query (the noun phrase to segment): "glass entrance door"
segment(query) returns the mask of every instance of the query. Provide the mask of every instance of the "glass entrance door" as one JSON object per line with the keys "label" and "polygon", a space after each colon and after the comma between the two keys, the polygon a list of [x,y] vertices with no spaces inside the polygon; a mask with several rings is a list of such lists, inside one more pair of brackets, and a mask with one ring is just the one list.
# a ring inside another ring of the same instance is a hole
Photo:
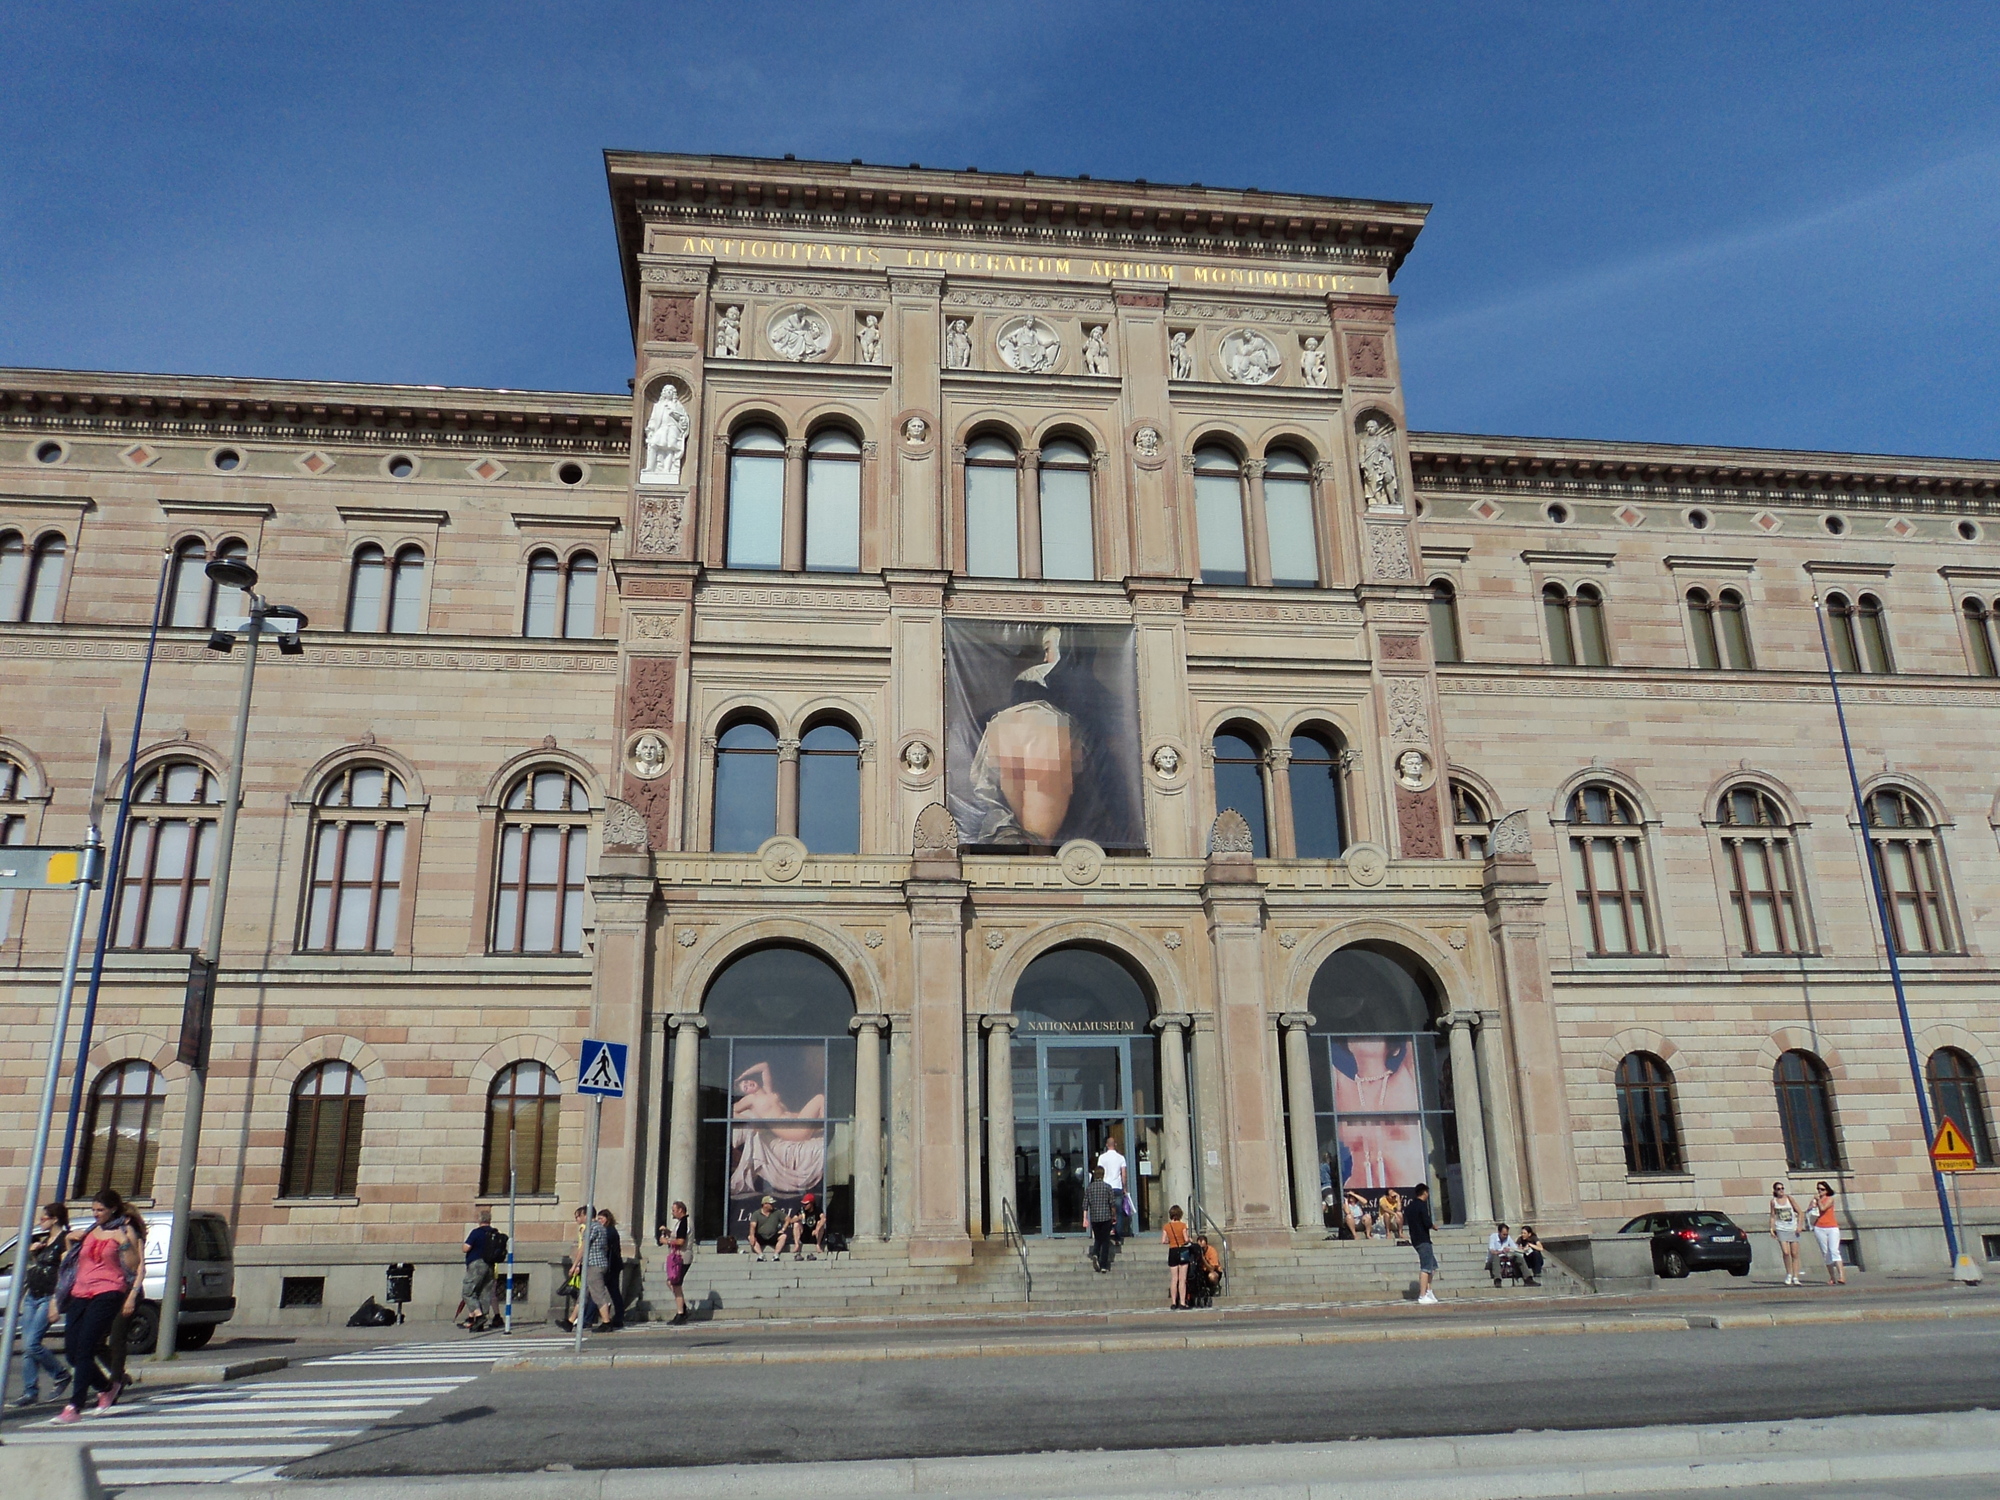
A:
{"label": "glass entrance door", "polygon": [[[1041,1235],[1086,1233],[1084,1194],[1092,1168],[1108,1146],[1115,1145],[1127,1162],[1127,1191],[1137,1193],[1132,1038],[1035,1037],[1016,1042],[1014,1057],[1017,1107],[1016,1178],[1022,1232]],[[1142,1145],[1150,1162],[1150,1140]]]}

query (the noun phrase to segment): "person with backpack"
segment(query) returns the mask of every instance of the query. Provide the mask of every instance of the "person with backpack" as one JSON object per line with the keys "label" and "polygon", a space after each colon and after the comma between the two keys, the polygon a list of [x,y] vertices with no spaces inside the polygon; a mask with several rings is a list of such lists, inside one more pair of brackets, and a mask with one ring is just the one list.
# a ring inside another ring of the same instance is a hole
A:
{"label": "person with backpack", "polygon": [[91,1208],[93,1223],[89,1229],[73,1234],[58,1273],[55,1298],[66,1320],[66,1347],[72,1374],[71,1398],[55,1420],[63,1425],[76,1422],[93,1389],[102,1386],[95,1411],[110,1411],[122,1392],[123,1382],[99,1370],[98,1351],[122,1310],[128,1317],[137,1301],[141,1284],[142,1244],[128,1224],[122,1196],[108,1187],[95,1194]]}
{"label": "person with backpack", "polygon": [[67,1245],[68,1217],[66,1206],[58,1201],[44,1205],[37,1218],[24,1277],[21,1315],[24,1356],[24,1391],[14,1404],[17,1409],[39,1405],[39,1378],[44,1369],[51,1375],[57,1391],[70,1382],[71,1372],[44,1344],[44,1337],[52,1319],[55,1288]]}
{"label": "person with backpack", "polygon": [[460,1310],[470,1310],[465,1326],[471,1332],[484,1332],[501,1322],[495,1267],[506,1262],[508,1237],[492,1227],[492,1211],[483,1209],[479,1212],[477,1225],[470,1231],[464,1243],[465,1267],[462,1281]]}

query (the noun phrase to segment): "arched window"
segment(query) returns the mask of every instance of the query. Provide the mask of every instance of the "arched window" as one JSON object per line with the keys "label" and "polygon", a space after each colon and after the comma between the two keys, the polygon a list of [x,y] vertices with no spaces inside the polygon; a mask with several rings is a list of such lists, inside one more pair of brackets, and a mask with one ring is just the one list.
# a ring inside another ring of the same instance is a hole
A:
{"label": "arched window", "polygon": [[1838,1171],[1840,1166],[1828,1072],[1819,1058],[1805,1051],[1791,1050],[1781,1055],[1774,1071],[1774,1083],[1781,1120],[1788,1171]]}
{"label": "arched window", "polygon": [[[28,842],[26,791],[28,782],[25,770],[10,757],[0,754],[0,847],[24,844]],[[10,933],[15,894],[10,890],[0,890],[0,945],[4,945]]]}
{"label": "arched window", "polygon": [[1863,593],[1853,602],[1844,593],[1827,594],[1826,603],[1830,636],[1837,669],[1849,673],[1889,674],[1894,670],[1890,652],[1883,609],[1878,596]]}
{"label": "arched window", "polygon": [[1900,954],[1949,953],[1956,950],[1955,927],[1946,895],[1942,851],[1934,816],[1921,799],[1901,788],[1881,788],[1866,798],[1869,845],[1875,859],[1889,913],[1891,940]]}
{"label": "arched window", "polygon": [[291,1095],[279,1194],[282,1198],[339,1198],[356,1196],[366,1088],[361,1072],[342,1060],[322,1062],[306,1070],[296,1082]]}
{"label": "arched window", "polygon": [[89,1113],[72,1195],[86,1196],[108,1187],[129,1198],[151,1198],[166,1100],[165,1082],[158,1070],[142,1060],[129,1060],[111,1065],[100,1073],[91,1090]]}
{"label": "arched window", "polygon": [[496,1197],[508,1194],[510,1163],[514,1174],[514,1189],[520,1196],[555,1195],[562,1086],[555,1071],[535,1060],[523,1060],[501,1068],[489,1088],[481,1176],[481,1196]]}
{"label": "arched window", "polygon": [[406,792],[399,777],[380,765],[353,765],[342,771],[323,787],[315,807],[312,857],[303,948],[316,951],[391,952],[396,949],[402,890],[401,874],[406,840]]}
{"label": "arched window", "polygon": [[858,572],[860,564],[861,492],[861,445],[846,429],[830,426],[815,434],[808,443],[806,470],[805,565],[808,571]]}
{"label": "arched window", "polygon": [[1632,1174],[1679,1174],[1684,1170],[1675,1112],[1671,1073],[1664,1061],[1651,1053],[1635,1052],[1623,1057],[1616,1072],[1616,1086],[1627,1173]]}
{"label": "arched window", "polygon": [[564,637],[570,639],[586,639],[594,637],[597,633],[598,559],[592,552],[580,551],[571,555],[566,565],[564,584]]}
{"label": "arched window", "polygon": [[1996,650],[1996,611],[1984,599],[1968,596],[1962,603],[1974,676],[2000,677],[2000,650]]}
{"label": "arched window", "polygon": [[121,948],[180,949],[198,946],[204,934],[211,876],[216,851],[219,790],[215,779],[200,763],[176,760],[156,766],[144,774],[134,795],[124,867],[121,873],[115,922],[116,946]]}
{"label": "arched window", "polygon": [[1265,793],[1265,761],[1260,742],[1247,727],[1232,725],[1217,733],[1213,741],[1214,781],[1217,813],[1230,808],[1241,814],[1250,828],[1255,858],[1269,857],[1268,829]]}
{"label": "arched window", "polygon": [[1736,590],[1726,588],[1712,598],[1704,588],[1689,589],[1686,599],[1694,641],[1696,665],[1704,669],[1750,670],[1753,666],[1743,598]]}
{"label": "arched window", "polygon": [[1950,1120],[1971,1147],[1978,1167],[1995,1166],[1995,1153],[1985,1105],[1982,1073],[1974,1059],[1958,1048],[1944,1047],[1932,1052],[1926,1067],[1934,1121]]}
{"label": "arched window", "polygon": [[347,629],[352,632],[420,633],[423,627],[422,588],[425,557],[422,548],[412,544],[399,548],[391,562],[381,546],[369,542],[356,550],[352,565]]}
{"label": "arched window", "polygon": [[1291,736],[1288,777],[1296,858],[1337,860],[1345,848],[1340,748],[1334,735],[1321,731],[1308,731]]}
{"label": "arched window", "polygon": [[23,618],[27,594],[28,550],[24,537],[16,531],[0,531],[0,621],[15,622]]}
{"label": "arched window", "polygon": [[1293,450],[1278,447],[1267,452],[1264,477],[1264,503],[1271,581],[1278,586],[1315,587],[1320,581],[1312,499],[1311,468],[1305,459]]}
{"label": "arched window", "polygon": [[561,769],[545,768],[524,773],[510,787],[502,806],[492,949],[501,953],[578,953],[582,951],[583,909],[590,816],[589,796],[581,781]]}
{"label": "arched window", "polygon": [[1459,623],[1455,588],[1447,579],[1433,579],[1429,587],[1428,607],[1434,657],[1439,663],[1453,663],[1465,660]]}
{"label": "arched window", "polygon": [[29,548],[20,533],[8,532],[0,535],[0,619],[8,622],[55,623],[67,551],[66,539],[59,533],[46,533]]}
{"label": "arched window", "polygon": [[1552,665],[1605,666],[1609,664],[1608,643],[1604,623],[1602,594],[1593,584],[1581,584],[1572,594],[1556,583],[1550,583],[1541,591]]}
{"label": "arched window", "polygon": [[356,549],[352,559],[346,629],[350,632],[376,632],[382,630],[387,578],[387,562],[384,548],[369,542]]}
{"label": "arched window", "polygon": [[1492,823],[1490,811],[1477,791],[1463,781],[1453,780],[1450,784],[1454,826],[1454,837],[1459,859],[1484,859],[1489,855]]}
{"label": "arched window", "polygon": [[526,600],[523,621],[523,635],[530,638],[554,638],[557,634],[559,617],[558,610],[561,587],[561,566],[555,552],[539,549],[529,557],[526,584]]}
{"label": "arched window", "polygon": [[589,638],[596,634],[598,562],[594,554],[583,550],[572,555],[565,565],[551,550],[538,550],[529,558],[523,632],[529,638]]}
{"label": "arched window", "polygon": [[1747,956],[1795,954],[1805,949],[1793,835],[1789,820],[1774,798],[1757,787],[1739,786],[1723,794],[1718,811],[1721,841],[1730,879],[1732,906],[1736,914],[1739,939]]}
{"label": "arched window", "polygon": [[1200,582],[1210,584],[1241,585],[1248,582],[1241,467],[1235,455],[1223,447],[1210,445],[1197,449],[1193,455],[1198,557]]}
{"label": "arched window", "polygon": [[1631,800],[1621,790],[1606,784],[1588,784],[1574,794],[1569,805],[1570,844],[1576,900],[1593,955],[1640,954],[1654,951],[1654,937],[1648,906],[1643,823]]}
{"label": "arched window", "polygon": [[848,854],[858,853],[860,817],[860,743],[850,729],[838,723],[822,723],[806,731],[800,742],[798,805],[799,809],[799,838],[812,853]]}
{"label": "arched window", "polygon": [[778,774],[778,744],[776,734],[764,723],[745,719],[727,727],[717,736],[711,846],[713,852],[753,852],[776,833]]}
{"label": "arched window", "polygon": [[965,462],[965,541],[966,573],[974,577],[1016,578],[1020,576],[1020,549],[1017,496],[1019,459],[1015,447],[1003,437],[989,433],[974,438],[967,446]]}
{"label": "arched window", "polygon": [[753,425],[739,429],[731,440],[730,453],[725,567],[748,569],[780,569],[783,565],[785,445],[782,435],[769,426]]}
{"label": "arched window", "polygon": [[[191,538],[180,543],[175,550],[170,589],[170,602],[167,623],[172,626],[214,629],[219,620],[241,620],[249,614],[248,600],[240,589],[221,589],[206,575],[205,568],[210,559],[206,545],[200,538]],[[232,537],[221,542],[214,551],[217,559],[248,560],[248,543]]]}
{"label": "arched window", "polygon": [[1090,453],[1082,444],[1070,438],[1053,438],[1042,445],[1039,462],[1039,512],[1041,576],[1046,579],[1091,579],[1096,577],[1091,489],[1092,469]]}

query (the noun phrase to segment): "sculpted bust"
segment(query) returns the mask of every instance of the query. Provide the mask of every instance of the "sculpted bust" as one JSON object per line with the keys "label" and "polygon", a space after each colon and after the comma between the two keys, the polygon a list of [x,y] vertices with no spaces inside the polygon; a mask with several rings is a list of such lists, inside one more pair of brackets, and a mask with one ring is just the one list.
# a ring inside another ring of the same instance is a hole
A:
{"label": "sculpted bust", "polygon": [[921,444],[927,439],[928,425],[923,418],[913,416],[905,423],[903,431],[906,441],[912,444]]}
{"label": "sculpted bust", "polygon": [[1410,790],[1422,790],[1427,783],[1429,764],[1428,758],[1421,750],[1407,749],[1398,756],[1396,763],[1399,783]]}
{"label": "sculpted bust", "polygon": [[1177,772],[1180,766],[1180,755],[1171,745],[1160,745],[1154,752],[1151,758],[1151,763],[1158,774],[1165,778],[1172,778]]}
{"label": "sculpted bust", "polygon": [[902,756],[903,763],[908,771],[913,774],[921,774],[929,768],[932,758],[930,748],[923,741],[912,741],[905,749]]}
{"label": "sculpted bust", "polygon": [[629,768],[633,775],[643,780],[652,780],[663,774],[666,769],[667,749],[665,740],[658,733],[646,732],[638,737],[632,748]]}
{"label": "sculpted bust", "polygon": [[1135,449],[1140,457],[1150,459],[1158,456],[1162,437],[1156,427],[1146,426],[1139,429],[1134,438]]}

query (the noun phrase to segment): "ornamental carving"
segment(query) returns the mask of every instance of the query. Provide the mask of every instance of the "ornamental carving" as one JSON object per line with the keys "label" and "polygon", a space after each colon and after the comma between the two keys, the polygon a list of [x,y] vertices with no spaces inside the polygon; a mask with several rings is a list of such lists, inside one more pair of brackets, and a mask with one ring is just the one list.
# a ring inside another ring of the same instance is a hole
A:
{"label": "ornamental carving", "polygon": [[1330,311],[1334,319],[1345,321],[1391,322],[1393,318],[1393,306],[1385,303],[1340,302],[1333,305]]}
{"label": "ornamental carving", "polygon": [[1421,638],[1413,635],[1383,635],[1380,640],[1380,657],[1384,660],[1407,661],[1422,661]]}
{"label": "ornamental carving", "polygon": [[1385,881],[1388,870],[1387,852],[1373,843],[1358,843],[1350,846],[1345,855],[1345,863],[1349,877],[1355,884],[1366,887],[1377,887]]}
{"label": "ornamental carving", "polygon": [[957,858],[958,840],[956,824],[948,809],[941,803],[931,803],[920,811],[915,822],[913,838],[913,854],[918,858]]}
{"label": "ornamental carving", "polygon": [[1254,845],[1250,828],[1241,813],[1232,808],[1226,808],[1216,817],[1211,827],[1208,842],[1209,856],[1237,855],[1250,856],[1254,854]]}
{"label": "ornamental carving", "polygon": [[648,829],[645,819],[638,810],[629,803],[617,798],[607,798],[602,840],[605,849],[636,849],[645,852],[649,847]]}
{"label": "ornamental carving", "polygon": [[1055,370],[1061,359],[1062,347],[1060,336],[1051,326],[1033,316],[1004,323],[996,336],[995,346],[1000,359],[1011,369],[1023,373],[1047,373]]}
{"label": "ornamental carving", "polygon": [[1415,792],[1399,786],[1397,796],[1397,816],[1399,840],[1403,858],[1434,859],[1445,857],[1436,795],[1426,792]]}
{"label": "ornamental carving", "polygon": [[676,658],[647,656],[632,658],[628,687],[626,721],[629,729],[649,728],[664,729],[672,725],[675,694]]}
{"label": "ornamental carving", "polygon": [[703,286],[707,284],[710,275],[708,266],[688,265],[647,266],[643,279],[650,284],[661,284]]}
{"label": "ornamental carving", "polygon": [[1366,379],[1382,379],[1387,377],[1386,345],[1380,335],[1350,335],[1347,340],[1348,368],[1353,376]]}
{"label": "ornamental carving", "polygon": [[833,282],[732,275],[717,278],[716,290],[729,294],[841,300],[879,300],[880,284]]}
{"label": "ornamental carving", "polygon": [[1268,337],[1253,329],[1238,329],[1225,334],[1218,345],[1218,362],[1223,374],[1233,382],[1252,385],[1269,384],[1282,372],[1283,360],[1278,348]]}
{"label": "ornamental carving", "polygon": [[1105,851],[1089,839],[1070,840],[1058,851],[1057,858],[1063,878],[1073,885],[1090,885],[1098,879],[1105,861]]}
{"label": "ornamental carving", "polygon": [[832,344],[832,331],[827,319],[809,307],[794,306],[776,311],[766,323],[766,340],[775,355],[791,362],[810,362],[824,359]]}
{"label": "ornamental carving", "polygon": [[658,342],[693,343],[694,298],[681,295],[656,295],[651,300],[651,315],[648,332],[650,340]]}
{"label": "ornamental carving", "polygon": [[634,639],[656,643],[673,644],[677,638],[677,621],[674,615],[641,613],[632,616]]}
{"label": "ornamental carving", "polygon": [[1255,321],[1288,325],[1326,328],[1328,320],[1323,313],[1308,309],[1244,304],[1191,302],[1177,296],[1175,303],[1175,313],[1207,321]]}
{"label": "ornamental carving", "polygon": [[1428,742],[1428,715],[1423,680],[1414,678],[1395,678],[1386,683],[1386,690],[1391,738],[1398,742],[1423,744]]}
{"label": "ornamental carving", "polygon": [[735,358],[740,355],[742,331],[741,327],[742,307],[731,306],[724,309],[718,317],[715,334],[714,353],[715,358]]}
{"label": "ornamental carving", "polygon": [[1104,312],[1112,305],[1105,298],[1092,296],[1001,291],[967,292],[954,291],[947,303],[947,311],[959,307],[1029,309],[1049,311]]}
{"label": "ornamental carving", "polygon": [[767,879],[788,883],[801,873],[807,854],[806,846],[797,839],[785,836],[778,836],[764,842],[758,852],[759,865]]}
{"label": "ornamental carving", "polygon": [[1531,832],[1528,825],[1526,808],[1507,814],[1494,824],[1489,839],[1489,849],[1494,856],[1531,857],[1533,850]]}
{"label": "ornamental carving", "polygon": [[1414,573],[1404,527],[1392,525],[1371,525],[1367,527],[1373,572],[1377,577],[1388,580],[1411,579]]}
{"label": "ornamental carving", "polygon": [[647,846],[657,851],[670,848],[673,836],[671,812],[672,777],[649,781],[627,774],[624,783],[625,801],[640,814],[648,832]]}
{"label": "ornamental carving", "polygon": [[1362,426],[1359,460],[1364,501],[1370,509],[1400,512],[1403,508],[1398,465],[1393,430],[1381,417],[1370,415]]}

